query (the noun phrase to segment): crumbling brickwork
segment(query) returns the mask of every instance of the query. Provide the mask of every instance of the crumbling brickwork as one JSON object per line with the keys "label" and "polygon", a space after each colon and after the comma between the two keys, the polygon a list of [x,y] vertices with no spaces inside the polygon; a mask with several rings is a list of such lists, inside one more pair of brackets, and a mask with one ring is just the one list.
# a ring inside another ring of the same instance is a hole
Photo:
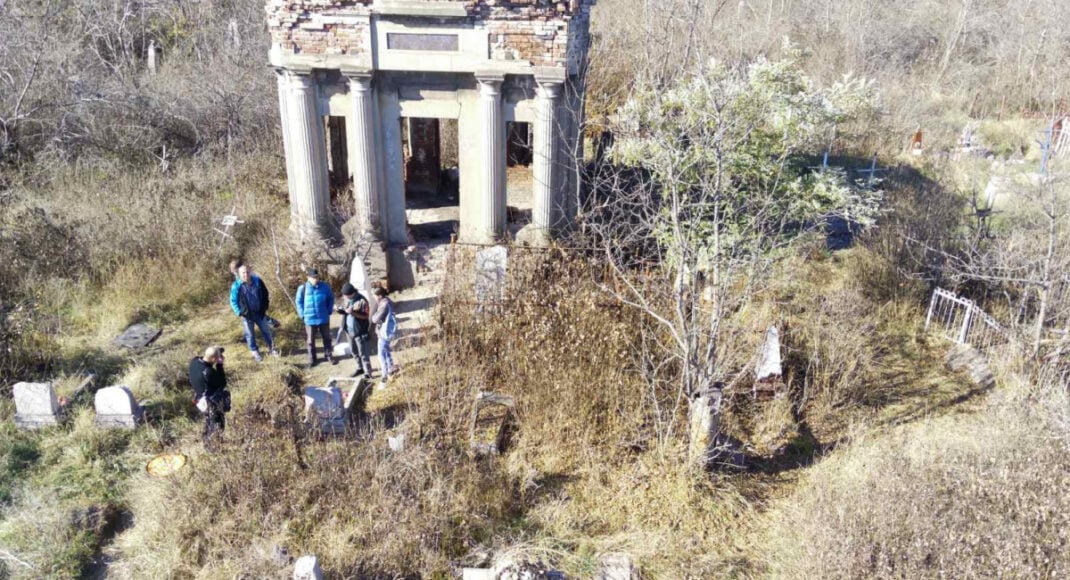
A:
{"label": "crumbling brickwork", "polygon": [[[569,63],[570,47],[576,52],[585,52],[590,11],[595,0],[551,1],[547,0],[422,0],[431,4],[462,4],[468,14],[467,25],[489,32],[490,50],[489,58],[495,60],[527,61],[536,66],[564,66]],[[268,0],[266,6],[272,42],[285,52],[314,55],[361,55],[369,51],[371,44],[368,16],[372,11],[372,0]]]}

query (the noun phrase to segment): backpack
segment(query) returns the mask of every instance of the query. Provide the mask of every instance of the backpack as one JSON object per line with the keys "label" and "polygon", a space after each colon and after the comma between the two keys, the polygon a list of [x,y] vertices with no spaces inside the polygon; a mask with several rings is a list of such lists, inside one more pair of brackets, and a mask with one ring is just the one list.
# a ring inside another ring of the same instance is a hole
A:
{"label": "backpack", "polygon": [[397,337],[398,323],[394,311],[393,306],[389,304],[387,315],[382,326],[383,332],[383,336],[386,340],[391,341]]}

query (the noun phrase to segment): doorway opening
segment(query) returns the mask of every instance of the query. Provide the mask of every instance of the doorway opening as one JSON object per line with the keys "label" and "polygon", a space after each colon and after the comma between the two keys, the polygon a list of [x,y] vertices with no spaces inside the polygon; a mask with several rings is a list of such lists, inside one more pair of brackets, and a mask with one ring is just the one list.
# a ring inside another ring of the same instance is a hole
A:
{"label": "doorway opening", "polygon": [[458,135],[458,122],[453,119],[406,117],[401,119],[401,128],[404,168],[406,216],[410,245],[437,245],[449,242],[452,235],[458,231],[460,215],[459,200]]}
{"label": "doorway opening", "polygon": [[506,154],[507,226],[510,234],[515,237],[517,232],[532,221],[533,195],[533,136],[531,124],[522,122],[506,122]]}

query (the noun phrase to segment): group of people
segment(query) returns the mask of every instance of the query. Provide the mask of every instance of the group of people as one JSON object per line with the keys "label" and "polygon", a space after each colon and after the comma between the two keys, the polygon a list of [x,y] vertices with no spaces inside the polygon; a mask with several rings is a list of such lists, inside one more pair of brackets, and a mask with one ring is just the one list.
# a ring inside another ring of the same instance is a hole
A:
{"label": "group of people", "polygon": [[[333,365],[339,362],[333,355],[329,318],[334,311],[343,317],[336,341],[341,341],[343,333],[347,336],[356,367],[351,377],[373,376],[368,343],[371,327],[375,326],[381,369],[381,387],[386,385],[398,370],[393,361],[391,341],[397,336],[397,321],[392,303],[385,288],[378,287],[373,291],[377,304],[373,313],[370,301],[348,282],[341,288],[342,300],[336,304],[335,296],[328,283],[322,281],[316,267],[306,270],[307,279],[296,291],[294,303],[306,329],[306,345],[309,367],[317,366],[318,360],[315,342],[318,334],[322,343],[324,358]],[[230,290],[230,305],[234,313],[241,321],[245,342],[257,362],[264,360],[255,336],[258,328],[270,355],[277,357],[281,355],[275,347],[274,332],[281,324],[269,315],[270,295],[266,284],[243,263],[235,259],[230,266],[235,279]],[[224,348],[210,345],[203,355],[192,360],[189,369],[190,381],[194,391],[194,402],[205,417],[204,436],[207,448],[217,434],[223,431],[225,424],[225,413],[229,411],[230,399],[224,367]]]}

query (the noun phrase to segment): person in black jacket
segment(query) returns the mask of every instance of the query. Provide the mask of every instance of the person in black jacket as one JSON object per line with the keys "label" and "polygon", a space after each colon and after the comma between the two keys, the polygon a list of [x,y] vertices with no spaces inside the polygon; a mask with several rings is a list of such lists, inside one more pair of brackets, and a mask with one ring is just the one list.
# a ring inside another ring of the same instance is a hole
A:
{"label": "person in black jacket", "polygon": [[372,372],[369,351],[367,343],[369,332],[369,308],[368,301],[356,289],[352,284],[346,283],[342,288],[343,302],[337,312],[343,315],[343,320],[339,334],[344,331],[348,335],[353,358],[357,363],[357,368],[351,376],[356,377],[364,375],[370,379]]}
{"label": "person in black jacket", "polygon": [[190,361],[189,376],[194,393],[194,402],[205,417],[204,440],[207,448],[211,442],[217,433],[221,436],[225,426],[225,413],[230,410],[230,394],[227,388],[227,381],[224,369],[224,348],[217,346],[211,346],[206,349],[203,357],[195,357]]}

